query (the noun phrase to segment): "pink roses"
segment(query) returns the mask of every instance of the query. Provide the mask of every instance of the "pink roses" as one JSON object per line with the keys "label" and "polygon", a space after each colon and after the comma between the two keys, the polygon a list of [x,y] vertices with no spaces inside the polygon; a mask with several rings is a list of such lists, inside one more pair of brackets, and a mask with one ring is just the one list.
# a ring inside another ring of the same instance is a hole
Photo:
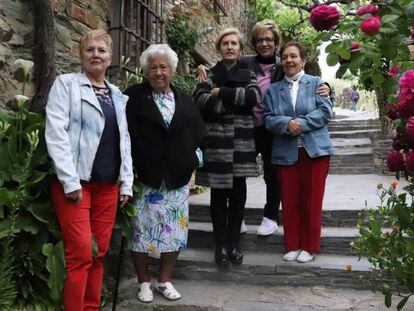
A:
{"label": "pink roses", "polygon": [[361,23],[360,28],[365,34],[372,36],[376,34],[379,30],[381,26],[381,20],[380,16],[373,16],[366,19],[366,20]]}
{"label": "pink roses", "polygon": [[340,17],[340,13],[336,7],[327,5],[320,5],[312,9],[310,18],[310,22],[317,31],[330,30],[339,22]]}
{"label": "pink roses", "polygon": [[400,88],[398,97],[399,101],[398,105],[398,109],[400,116],[404,118],[408,118],[414,115],[414,71],[413,69],[407,70],[399,80],[399,84]]}

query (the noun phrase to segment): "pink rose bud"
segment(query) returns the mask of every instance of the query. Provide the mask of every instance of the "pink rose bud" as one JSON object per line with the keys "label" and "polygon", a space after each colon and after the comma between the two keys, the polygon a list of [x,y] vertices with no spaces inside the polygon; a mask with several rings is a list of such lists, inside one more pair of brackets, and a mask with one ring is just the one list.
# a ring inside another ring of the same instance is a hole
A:
{"label": "pink rose bud", "polygon": [[394,66],[393,67],[392,66],[387,74],[389,77],[394,77],[398,75],[400,68],[400,66]]}
{"label": "pink rose bud", "polygon": [[370,14],[374,16],[377,15],[378,11],[378,8],[376,6],[370,5],[365,5],[358,9],[356,14],[359,16],[362,16],[366,14]]}
{"label": "pink rose bud", "polygon": [[377,17],[371,17],[367,18],[364,22],[361,23],[360,28],[364,33],[370,36],[374,36],[379,30],[381,25],[381,20],[379,16],[375,16]]}
{"label": "pink rose bud", "polygon": [[398,151],[392,151],[388,154],[387,159],[387,165],[390,172],[396,172],[404,170],[405,164],[404,166],[404,161],[402,153]]}

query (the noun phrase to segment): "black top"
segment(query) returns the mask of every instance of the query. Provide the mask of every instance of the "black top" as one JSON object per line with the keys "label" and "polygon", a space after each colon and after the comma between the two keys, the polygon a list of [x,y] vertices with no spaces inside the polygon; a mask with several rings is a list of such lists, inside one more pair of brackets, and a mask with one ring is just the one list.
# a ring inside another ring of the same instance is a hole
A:
{"label": "black top", "polygon": [[137,181],[154,188],[159,188],[163,180],[168,190],[176,189],[188,183],[192,173],[200,165],[195,151],[200,145],[206,134],[206,130],[197,107],[189,96],[172,87],[175,101],[175,112],[169,127],[166,126],[161,114],[152,97],[152,88],[147,82],[129,87],[124,93],[129,96],[126,111],[129,132],[131,137],[131,144],[133,164]]}
{"label": "black top", "polygon": [[96,95],[105,118],[105,124],[97,151],[94,161],[91,176],[91,181],[99,181],[103,182],[116,183],[118,179],[121,162],[120,153],[120,137],[116,114],[112,99],[110,95],[110,90],[106,87],[99,87],[93,86]]}

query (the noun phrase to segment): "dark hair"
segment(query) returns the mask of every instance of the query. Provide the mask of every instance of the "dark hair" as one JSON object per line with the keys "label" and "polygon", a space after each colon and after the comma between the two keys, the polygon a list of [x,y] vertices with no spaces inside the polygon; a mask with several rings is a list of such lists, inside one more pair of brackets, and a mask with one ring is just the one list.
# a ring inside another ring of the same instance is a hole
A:
{"label": "dark hair", "polygon": [[300,56],[303,61],[306,61],[307,59],[307,53],[305,48],[303,45],[296,41],[291,41],[286,43],[281,47],[280,52],[280,56],[282,59],[282,55],[284,51],[284,50],[291,46],[294,46],[298,48]]}

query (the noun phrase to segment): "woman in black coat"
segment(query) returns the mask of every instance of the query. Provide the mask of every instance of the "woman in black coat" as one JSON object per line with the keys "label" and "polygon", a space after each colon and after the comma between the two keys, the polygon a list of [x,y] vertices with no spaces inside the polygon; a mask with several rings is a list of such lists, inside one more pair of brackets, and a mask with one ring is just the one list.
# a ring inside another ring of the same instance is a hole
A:
{"label": "woman in black coat", "polygon": [[217,263],[226,263],[230,260],[233,264],[241,264],[243,257],[239,247],[239,235],[246,199],[246,177],[257,176],[254,136],[254,125],[251,111],[253,106],[262,100],[262,95],[254,74],[247,69],[242,67],[238,61],[243,46],[241,33],[236,28],[228,28],[221,32],[216,41],[216,48],[222,57],[222,61],[218,62],[210,71],[206,81],[199,84],[194,94],[194,98],[199,107],[207,128],[208,136],[204,145],[204,166],[197,171],[196,178],[197,184],[211,187],[211,213],[216,247],[215,258]]}

